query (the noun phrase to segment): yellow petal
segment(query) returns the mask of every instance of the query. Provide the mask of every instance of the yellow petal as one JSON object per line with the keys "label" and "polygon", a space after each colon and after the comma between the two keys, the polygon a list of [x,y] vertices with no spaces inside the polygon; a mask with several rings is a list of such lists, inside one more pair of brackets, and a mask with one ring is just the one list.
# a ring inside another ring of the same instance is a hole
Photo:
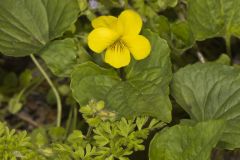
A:
{"label": "yellow petal", "polygon": [[119,38],[119,34],[118,34],[114,31],[108,28],[96,28],[98,29],[94,29],[88,36],[88,45],[90,49],[97,53],[100,53],[112,44]]}
{"label": "yellow petal", "polygon": [[119,15],[118,20],[122,23],[119,23],[119,25],[121,24],[123,28],[123,34],[126,35],[138,35],[140,33],[142,26],[142,20],[139,14],[132,10],[126,10],[124,11]]}
{"label": "yellow petal", "polygon": [[118,19],[116,17],[112,16],[99,16],[101,17],[95,18],[92,22],[92,26],[95,28],[105,27],[106,28],[111,28],[115,25],[117,24]]}
{"label": "yellow petal", "polygon": [[141,35],[136,35],[134,36],[124,36],[122,39],[125,43],[133,56],[136,60],[140,60],[146,58],[150,53],[151,49],[151,45],[148,39]]}
{"label": "yellow petal", "polygon": [[105,56],[105,62],[116,68],[120,68],[128,65],[130,62],[131,56],[130,58],[130,53],[127,47],[124,47],[120,45],[114,45],[116,46],[112,46],[107,49]]}

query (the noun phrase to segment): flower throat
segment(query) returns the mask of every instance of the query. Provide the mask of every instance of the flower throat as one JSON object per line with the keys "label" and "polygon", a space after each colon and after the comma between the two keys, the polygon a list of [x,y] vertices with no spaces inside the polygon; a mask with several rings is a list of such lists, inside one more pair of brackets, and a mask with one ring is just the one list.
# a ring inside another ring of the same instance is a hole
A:
{"label": "flower throat", "polygon": [[125,47],[127,47],[127,45],[123,40],[119,39],[115,41],[110,47],[110,49],[120,52],[124,50]]}

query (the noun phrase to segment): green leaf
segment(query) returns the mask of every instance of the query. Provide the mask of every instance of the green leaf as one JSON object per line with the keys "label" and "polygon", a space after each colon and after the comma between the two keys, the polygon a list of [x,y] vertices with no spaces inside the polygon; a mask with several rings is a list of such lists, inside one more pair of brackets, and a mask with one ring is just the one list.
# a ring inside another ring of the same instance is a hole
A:
{"label": "green leaf", "polygon": [[110,106],[116,110],[121,114],[125,116],[137,115],[137,113],[141,113],[143,115],[150,115],[158,118],[166,122],[171,122],[171,103],[169,99],[169,84],[171,80],[172,76],[170,57],[170,50],[166,41],[162,39],[155,33],[149,31],[145,31],[145,36],[149,39],[152,46],[151,53],[149,57],[141,61],[135,61],[133,60],[129,67],[128,66],[126,70],[127,74],[126,75],[127,81],[121,83],[113,88],[109,93],[107,97],[107,101]]}
{"label": "green leaf", "polygon": [[83,137],[84,137],[81,131],[77,130],[75,130],[68,136],[67,141],[72,144],[77,143],[81,143],[83,141]]}
{"label": "green leaf", "polygon": [[80,11],[84,11],[88,8],[88,4],[87,0],[78,0],[78,4],[79,4]]}
{"label": "green leaf", "polygon": [[120,81],[120,79],[117,75],[117,73],[113,70],[109,70],[102,68],[91,62],[87,62],[82,64],[75,68],[72,74],[71,81],[71,87],[73,94],[73,95],[78,102],[83,106],[87,104],[90,100],[94,99],[99,100],[104,100],[106,96],[110,89]]}
{"label": "green leaf", "polygon": [[148,25],[146,26],[152,30],[152,31],[156,32],[161,36],[159,37],[166,39],[166,41],[169,37],[170,33],[170,24],[167,18],[167,17],[160,15],[158,16],[154,16],[153,18],[149,18],[146,24]]}
{"label": "green leaf", "polygon": [[240,148],[240,128],[238,124],[240,123],[239,117],[240,115],[240,98],[239,100],[240,92],[240,71],[231,67],[220,64],[214,63],[208,63],[204,64],[198,64],[190,65],[184,68],[179,70],[174,76],[172,84],[172,94],[176,100],[179,105],[188,113],[193,121],[198,122],[202,121],[218,119],[222,119],[227,120],[227,125],[223,136],[221,140],[220,146],[229,149],[236,148]]}
{"label": "green leaf", "polygon": [[0,51],[5,54],[11,56],[16,56],[16,57],[28,55],[34,53],[36,53],[48,43],[49,41],[61,36],[69,27],[73,22],[77,20],[79,11],[78,0],[14,0],[1,0],[0,3]]}
{"label": "green leaf", "polygon": [[195,35],[197,40],[202,40],[213,37],[218,36],[229,36],[231,35],[240,36],[240,27],[239,29],[240,21],[240,1],[238,0],[210,0],[212,1],[206,0],[188,0],[189,10],[188,8],[188,13],[189,17],[188,18],[191,28]]}
{"label": "green leaf", "polygon": [[[169,81],[170,81],[172,73],[171,70],[170,51],[170,50],[166,41],[159,37],[158,34],[154,33],[149,30],[145,30],[144,32],[144,36],[146,36],[149,40],[151,44],[151,52],[149,56],[145,59],[143,60],[137,61],[132,58],[131,64],[125,69],[126,71],[126,78],[130,80],[131,79],[135,79],[135,77],[139,77],[146,76],[146,74],[151,74],[155,73],[156,71],[159,75],[163,76],[164,74],[164,80]],[[153,77],[148,77],[151,78],[149,79],[154,78],[160,77],[156,75],[154,76],[153,74]],[[153,73],[149,73],[152,72],[154,72]]]}
{"label": "green leaf", "polygon": [[178,0],[147,0],[149,1],[143,0],[131,0],[131,2],[130,2],[133,7],[134,8],[141,14],[144,16],[151,18],[154,18],[155,16],[159,16],[158,13],[159,12],[164,10],[168,8],[169,7],[174,7],[178,4]]}
{"label": "green leaf", "polygon": [[155,32],[157,32],[160,36],[161,38],[166,39],[171,49],[173,54],[177,54],[177,55],[181,54],[185,51],[193,46],[195,42],[195,39],[190,27],[187,21],[181,21],[175,22],[173,23],[169,22],[167,18],[163,16],[156,16],[148,20],[147,27],[148,27]]}
{"label": "green leaf", "polygon": [[16,114],[17,113],[22,109],[23,105],[20,100],[21,96],[21,91],[20,93],[15,95],[9,100],[8,107],[8,111],[13,114]]}
{"label": "green leaf", "polygon": [[161,11],[162,10],[163,10],[167,8],[168,7],[175,7],[177,5],[178,1],[179,0],[158,0],[158,2],[157,3]]}
{"label": "green leaf", "polygon": [[70,91],[71,93],[70,88],[68,84],[62,84],[64,85],[59,85],[58,88],[59,93],[64,96],[68,96],[70,93],[71,95]]}
{"label": "green leaf", "polygon": [[217,58],[219,59],[217,59],[213,62],[227,65],[231,65],[231,61],[230,57],[226,54],[222,54]]}
{"label": "green leaf", "polygon": [[22,72],[19,78],[19,80],[20,86],[24,88],[29,86],[30,83],[31,85],[31,80],[33,79],[32,72],[31,70],[27,69],[23,72]]}
{"label": "green leaf", "polygon": [[38,129],[34,129],[31,134],[31,143],[39,148],[43,147],[44,145],[46,146],[49,142],[47,133],[46,129],[42,128],[36,128]]}
{"label": "green leaf", "polygon": [[152,50],[149,57],[141,61],[134,61],[133,59],[131,65],[125,69],[126,75],[126,80],[121,80],[114,70],[104,69],[92,63],[86,63],[81,65],[75,69],[72,75],[71,87],[74,97],[82,106],[87,104],[91,99],[102,100],[106,102],[106,108],[116,112],[118,117],[125,116],[131,117],[138,115],[149,115],[157,118],[165,122],[171,122],[171,104],[169,98],[169,85],[172,75],[170,57],[170,50],[168,47],[167,42],[160,38],[158,35],[148,31],[146,36],[148,37],[152,45]]}
{"label": "green leaf", "polygon": [[170,128],[165,129],[157,134],[155,136],[151,142],[150,147],[149,154],[150,160],[210,160],[211,151],[216,145],[224,129],[224,121],[218,120],[216,121],[211,121],[203,122],[199,123],[194,126],[177,125]]}
{"label": "green leaf", "polygon": [[48,20],[49,32],[48,31],[50,40],[51,39],[56,38],[60,36],[76,21],[78,17],[79,11],[78,1],[76,0],[42,0],[42,3],[46,11]]}
{"label": "green leaf", "polygon": [[77,55],[78,49],[76,44],[75,43],[74,39],[66,38],[68,39],[61,40],[57,40],[52,42],[46,47],[42,50],[40,55],[43,59],[47,65],[51,70],[54,74],[59,76],[66,77],[70,75],[73,69],[73,68],[77,63]]}
{"label": "green leaf", "polygon": [[50,137],[53,142],[56,141],[56,142],[59,141],[60,142],[65,139],[66,133],[66,132],[65,128],[59,127],[51,127],[50,129],[49,127],[49,132],[48,132]]}
{"label": "green leaf", "polygon": [[190,28],[189,24],[185,21],[179,21],[181,22],[176,22],[171,24],[171,37],[174,49],[180,53],[182,53],[186,50],[190,48],[194,45],[195,41],[195,39],[193,33]]}

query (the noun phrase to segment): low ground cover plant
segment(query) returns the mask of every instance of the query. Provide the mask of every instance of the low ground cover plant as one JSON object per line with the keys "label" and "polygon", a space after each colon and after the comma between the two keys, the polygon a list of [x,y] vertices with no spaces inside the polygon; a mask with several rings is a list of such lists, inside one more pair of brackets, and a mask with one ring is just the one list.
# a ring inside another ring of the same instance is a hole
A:
{"label": "low ground cover plant", "polygon": [[7,160],[144,160],[223,160],[231,158],[239,159],[238,149],[240,148],[240,72],[239,68],[240,0],[97,0],[0,0],[0,159]]}

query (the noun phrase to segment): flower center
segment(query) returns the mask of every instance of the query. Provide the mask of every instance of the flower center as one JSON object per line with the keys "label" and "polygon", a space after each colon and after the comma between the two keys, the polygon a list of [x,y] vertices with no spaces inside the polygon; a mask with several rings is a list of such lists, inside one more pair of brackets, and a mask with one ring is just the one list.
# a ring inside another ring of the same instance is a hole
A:
{"label": "flower center", "polygon": [[120,39],[116,40],[110,47],[110,49],[120,52],[124,50],[125,47],[127,47],[126,43],[122,40]]}

